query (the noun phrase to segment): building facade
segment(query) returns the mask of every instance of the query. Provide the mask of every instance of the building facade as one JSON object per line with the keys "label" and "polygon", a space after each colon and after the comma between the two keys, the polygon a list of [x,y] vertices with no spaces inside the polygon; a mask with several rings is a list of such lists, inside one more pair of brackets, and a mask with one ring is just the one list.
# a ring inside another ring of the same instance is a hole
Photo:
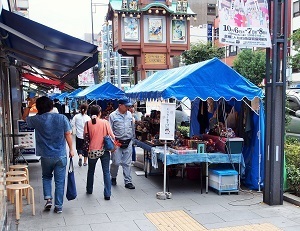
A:
{"label": "building facade", "polygon": [[196,15],[190,8],[187,0],[170,1],[166,0],[155,1],[149,0],[110,0],[107,19],[112,22],[112,38],[113,50],[124,56],[129,56],[134,57],[134,65],[133,70],[136,83],[144,79],[156,70],[162,70],[172,68],[171,58],[175,56],[179,56],[182,52],[189,49],[190,43],[190,21],[194,20]]}

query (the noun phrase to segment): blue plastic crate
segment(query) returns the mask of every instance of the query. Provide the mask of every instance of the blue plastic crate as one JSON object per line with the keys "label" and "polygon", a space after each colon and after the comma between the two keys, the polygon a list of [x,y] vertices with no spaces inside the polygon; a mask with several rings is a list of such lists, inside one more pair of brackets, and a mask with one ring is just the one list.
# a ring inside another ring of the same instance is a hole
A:
{"label": "blue plastic crate", "polygon": [[234,170],[227,170],[229,169],[223,170],[222,170],[213,169],[209,170],[209,186],[219,191],[220,192],[234,192],[238,191],[238,172]]}

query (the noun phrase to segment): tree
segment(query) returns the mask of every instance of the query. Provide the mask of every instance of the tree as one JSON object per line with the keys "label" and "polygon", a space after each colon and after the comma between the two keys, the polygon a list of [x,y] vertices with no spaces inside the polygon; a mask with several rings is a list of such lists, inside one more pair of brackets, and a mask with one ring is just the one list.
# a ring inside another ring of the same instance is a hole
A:
{"label": "tree", "polygon": [[197,44],[192,44],[190,50],[185,51],[182,53],[183,61],[186,65],[187,65],[204,61],[215,57],[220,58],[224,57],[224,48],[221,48],[213,46],[211,43],[203,44],[205,43],[195,43]]}
{"label": "tree", "polygon": [[266,56],[265,52],[260,50],[256,51],[252,51],[251,49],[244,49],[243,51],[238,54],[237,58],[234,60],[233,65],[233,69],[243,76],[248,79],[253,83],[257,85],[260,85],[266,74]]}
{"label": "tree", "polygon": [[290,58],[289,62],[293,70],[300,70],[300,30],[298,29],[293,33],[289,39],[293,41],[293,50],[295,51],[295,55],[291,57]]}

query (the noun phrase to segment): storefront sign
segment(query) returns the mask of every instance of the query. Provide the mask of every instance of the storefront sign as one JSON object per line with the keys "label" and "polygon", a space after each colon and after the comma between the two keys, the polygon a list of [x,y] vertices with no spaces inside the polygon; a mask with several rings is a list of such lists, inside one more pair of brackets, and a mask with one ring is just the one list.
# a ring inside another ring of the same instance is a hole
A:
{"label": "storefront sign", "polygon": [[149,54],[145,54],[145,64],[166,64],[166,54],[159,54],[147,53]]}
{"label": "storefront sign", "polygon": [[271,47],[271,40],[269,30],[269,18],[268,1],[260,1],[254,0],[242,1],[218,0],[219,12],[219,17],[220,21],[219,26],[219,41],[224,44],[233,45],[241,47]]}
{"label": "storefront sign", "polygon": [[161,107],[160,124],[160,128],[159,139],[162,140],[174,140],[175,130],[175,118],[176,104],[174,103],[161,103]]}

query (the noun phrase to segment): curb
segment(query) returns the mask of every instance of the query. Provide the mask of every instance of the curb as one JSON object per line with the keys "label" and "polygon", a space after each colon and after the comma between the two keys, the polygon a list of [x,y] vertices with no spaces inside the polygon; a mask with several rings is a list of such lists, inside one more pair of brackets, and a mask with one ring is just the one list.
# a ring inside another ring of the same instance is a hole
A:
{"label": "curb", "polygon": [[287,192],[283,194],[283,200],[298,206],[300,206],[300,197],[294,195],[290,193],[287,193]]}

